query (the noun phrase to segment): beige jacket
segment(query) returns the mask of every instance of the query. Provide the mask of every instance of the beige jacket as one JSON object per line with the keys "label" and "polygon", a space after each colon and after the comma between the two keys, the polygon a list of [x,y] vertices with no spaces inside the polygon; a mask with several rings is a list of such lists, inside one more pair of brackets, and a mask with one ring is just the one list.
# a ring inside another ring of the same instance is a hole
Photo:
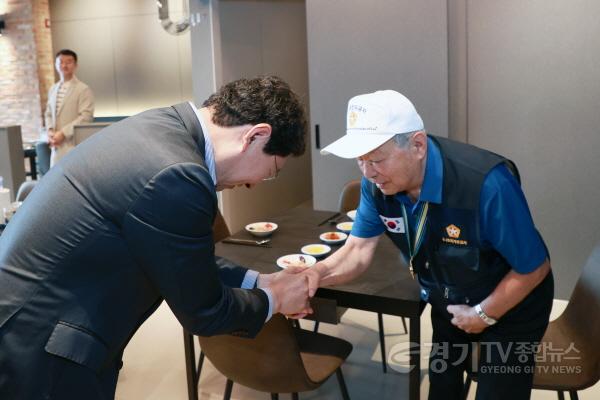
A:
{"label": "beige jacket", "polygon": [[64,142],[59,146],[52,149],[51,160],[51,167],[55,164],[69,151],[74,147],[73,138],[73,127],[78,124],[93,121],[94,101],[94,97],[90,88],[84,83],[80,81],[74,76],[71,81],[70,87],[66,93],[60,109],[56,110],[56,101],[60,82],[55,83],[49,90],[47,106],[44,116],[46,129],[62,130],[65,136]]}

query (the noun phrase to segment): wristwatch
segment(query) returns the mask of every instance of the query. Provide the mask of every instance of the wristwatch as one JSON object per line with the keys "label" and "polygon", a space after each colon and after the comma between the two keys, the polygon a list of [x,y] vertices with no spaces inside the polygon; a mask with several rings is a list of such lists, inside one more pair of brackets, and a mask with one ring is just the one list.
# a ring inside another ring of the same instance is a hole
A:
{"label": "wristwatch", "polygon": [[490,326],[496,324],[497,320],[490,317],[483,311],[480,304],[476,304],[474,308],[478,315],[486,324]]}

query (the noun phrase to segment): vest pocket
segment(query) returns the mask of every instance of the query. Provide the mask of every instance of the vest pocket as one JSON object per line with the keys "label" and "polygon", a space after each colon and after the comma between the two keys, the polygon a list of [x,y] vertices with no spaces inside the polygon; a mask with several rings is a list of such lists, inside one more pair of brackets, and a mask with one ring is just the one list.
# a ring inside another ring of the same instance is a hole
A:
{"label": "vest pocket", "polygon": [[480,279],[479,263],[480,261],[479,254],[479,249],[472,247],[462,247],[444,244],[440,244],[435,254],[435,263],[437,267],[435,274],[439,283],[452,286],[456,285],[461,286],[468,285]]}
{"label": "vest pocket", "polygon": [[451,267],[458,267],[474,271],[479,271],[479,249],[474,247],[466,246],[457,246],[444,244],[440,244],[437,252],[438,260],[437,260],[439,264]]}
{"label": "vest pocket", "polygon": [[108,352],[107,346],[98,338],[84,328],[65,322],[59,321],[47,342],[45,348],[46,352],[72,361],[98,372],[105,362]]}

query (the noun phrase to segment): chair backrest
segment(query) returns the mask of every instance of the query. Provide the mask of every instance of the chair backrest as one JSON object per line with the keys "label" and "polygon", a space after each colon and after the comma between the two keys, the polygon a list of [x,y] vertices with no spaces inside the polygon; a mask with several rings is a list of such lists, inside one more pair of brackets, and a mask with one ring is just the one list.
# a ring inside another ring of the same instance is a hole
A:
{"label": "chair backrest", "polygon": [[34,188],[37,183],[37,181],[24,181],[20,186],[17,193],[15,200],[20,202],[24,201],[29,194]]}
{"label": "chair backrest", "polygon": [[3,178],[3,186],[9,189],[13,197],[19,186],[26,178],[24,158],[24,151],[20,126],[14,126],[4,127],[0,126],[0,174]]}
{"label": "chair backrest", "polygon": [[230,335],[221,335],[209,337],[199,337],[200,346],[205,354],[217,370],[232,381],[262,392],[279,393],[297,392],[305,389],[309,380],[304,367],[293,328],[288,320],[280,314],[275,314],[265,325],[256,337],[251,339]]}
{"label": "chair backrest", "polygon": [[361,181],[357,179],[347,182],[343,188],[339,200],[339,212],[345,212],[356,209],[358,206],[360,201]]}
{"label": "chair backrest", "polygon": [[50,167],[51,150],[49,146],[48,142],[42,141],[38,141],[35,145],[36,150],[36,154],[38,169],[41,176],[45,175],[48,171]]}
{"label": "chair backrest", "polygon": [[589,362],[596,365],[595,369],[599,375],[596,379],[600,378],[600,348],[597,341],[600,336],[600,245],[597,245],[592,252],[585,265],[565,310],[556,322],[562,324],[578,339],[577,344],[577,349],[586,357],[590,357]]}
{"label": "chair backrest", "polygon": [[78,145],[99,131],[110,125],[110,122],[94,122],[90,123],[86,123],[75,125],[73,129],[73,141],[74,145]]}
{"label": "chair backrest", "polygon": [[95,117],[93,118],[93,122],[107,122],[112,123],[120,121],[128,117],[129,116],[105,116],[103,117]]}

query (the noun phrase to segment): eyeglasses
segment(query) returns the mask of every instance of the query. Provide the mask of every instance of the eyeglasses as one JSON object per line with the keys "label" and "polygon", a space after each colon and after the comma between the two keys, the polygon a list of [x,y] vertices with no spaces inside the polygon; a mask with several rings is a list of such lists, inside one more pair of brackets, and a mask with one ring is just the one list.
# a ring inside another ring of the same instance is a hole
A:
{"label": "eyeglasses", "polygon": [[273,158],[274,157],[275,168],[275,172],[272,176],[265,178],[261,179],[264,181],[271,181],[277,178],[278,176],[279,170],[277,164],[276,157],[274,154]]}

